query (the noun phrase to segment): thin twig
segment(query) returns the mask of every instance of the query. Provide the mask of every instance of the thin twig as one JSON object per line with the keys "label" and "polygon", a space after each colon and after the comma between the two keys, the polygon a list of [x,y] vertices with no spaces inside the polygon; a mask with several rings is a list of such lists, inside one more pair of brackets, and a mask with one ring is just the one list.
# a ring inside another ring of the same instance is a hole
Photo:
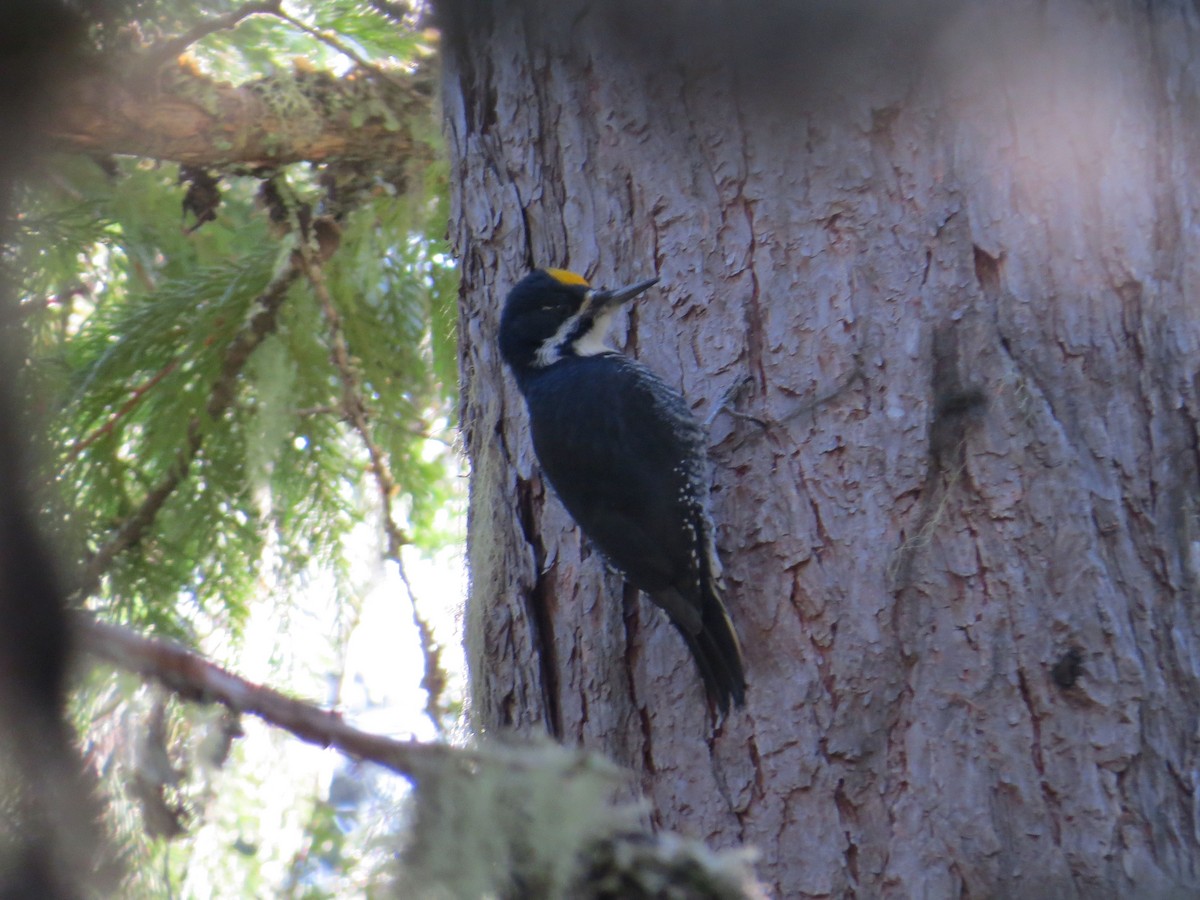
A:
{"label": "thin twig", "polygon": [[342,413],[340,407],[329,405],[318,405],[316,406],[299,408],[295,410],[295,415],[300,418],[304,418],[333,415]]}
{"label": "thin twig", "polygon": [[850,389],[855,383],[860,381],[866,384],[866,374],[862,366],[856,362],[855,367],[846,375],[831,389],[823,395],[813,398],[772,423],[777,426],[785,424],[809,412],[834,400]]}
{"label": "thin twig", "polygon": [[169,363],[147,381],[132,391],[129,399],[102,425],[85,438],[78,441],[71,447],[67,457],[68,461],[73,461],[86,449],[104,436],[111,433],[120,420],[131,413],[150,390],[178,368],[179,360],[175,359]]}
{"label": "thin twig", "polygon": [[[189,421],[184,445],[179,450],[172,468],[148,493],[137,510],[124,520],[107,542],[92,556],[84,570],[77,593],[84,598],[96,592],[105,573],[119,554],[139,543],[145,536],[164,504],[186,477],[203,441],[202,419],[199,415]],[[219,419],[231,406],[236,393],[237,381],[251,354],[276,327],[279,311],[288,289],[300,274],[294,263],[290,263],[276,274],[254,303],[255,311],[248,322],[228,346],[219,376],[211,390],[205,412],[208,419]]]}
{"label": "thin twig", "polygon": [[301,244],[300,255],[304,273],[320,303],[329,329],[330,355],[342,384],[342,404],[345,416],[357,433],[367,450],[371,461],[371,468],[379,493],[383,526],[387,542],[385,556],[396,564],[407,591],[422,650],[425,671],[421,684],[427,694],[426,710],[435,727],[441,730],[444,710],[440,699],[448,679],[440,663],[440,651],[430,626],[420,614],[416,598],[406,574],[401,550],[410,540],[394,519],[392,499],[398,489],[384,453],[372,436],[371,424],[358,377],[351,363],[340,315],[326,284],[322,266],[310,242],[306,241]]}
{"label": "thin twig", "polygon": [[722,395],[704,421],[705,428],[710,427],[718,415],[724,410],[735,417],[751,419],[761,425],[762,421],[736,410],[735,406],[743,394],[753,383],[753,376],[747,375],[740,380],[731,385]]}
{"label": "thin twig", "polygon": [[[410,26],[410,21],[414,16],[414,10],[411,4],[406,2],[389,2],[389,0],[368,0],[369,6],[375,11],[397,25]],[[424,16],[420,15],[416,20],[414,30],[420,30],[423,26]]]}
{"label": "thin twig", "polygon": [[311,36],[349,58],[362,69],[383,80],[395,85],[400,86],[391,76],[376,65],[363,57],[332,34],[309,25],[279,9],[272,11],[276,17]]}
{"label": "thin twig", "polygon": [[232,29],[244,19],[257,14],[279,14],[281,0],[253,0],[226,14],[202,20],[181,35],[169,38],[149,47],[135,64],[137,72],[141,75],[148,75],[158,70],[161,66],[183,54],[188,48],[210,34],[224,30]]}
{"label": "thin twig", "polygon": [[441,663],[441,649],[434,636],[431,626],[420,613],[420,607],[402,560],[395,560],[401,580],[407,593],[414,625],[417,629],[424,662],[424,674],[420,686],[426,691],[427,697],[425,711],[440,736],[445,734],[443,721],[446,709],[440,700],[447,684],[447,675]]}
{"label": "thin twig", "polygon": [[372,472],[378,488],[383,516],[383,525],[387,538],[386,557],[399,562],[401,548],[412,542],[394,520],[392,499],[398,489],[383,451],[374,440],[366,407],[350,357],[340,317],[326,284],[323,269],[308,241],[301,240],[299,254],[304,274],[321,306],[329,329],[330,355],[342,384],[342,407],[346,418],[358,434],[369,454]]}
{"label": "thin twig", "polygon": [[772,428],[780,428],[801,416],[829,403],[847,391],[858,381],[866,382],[865,370],[857,363],[853,370],[841,379],[837,385],[822,395],[809,399],[778,419],[764,419],[736,410],[730,403],[745,385],[745,381],[735,385],[709,416],[707,423],[711,423],[721,411],[725,411],[735,418],[750,422],[759,429],[744,435],[732,445],[727,452],[732,452],[741,448],[752,441],[764,437]]}
{"label": "thin twig", "polygon": [[347,725],[340,714],[294,698],[234,674],[174,642],[142,636],[122,627],[102,622],[86,614],[77,614],[75,622],[83,650],[120,668],[155,680],[188,701],[207,704],[220,703],[236,713],[250,713],[306,742],[323,747],[332,747],[359,759],[372,761],[413,780],[445,771],[449,765],[477,760],[480,755],[446,745],[398,740],[365,732]]}

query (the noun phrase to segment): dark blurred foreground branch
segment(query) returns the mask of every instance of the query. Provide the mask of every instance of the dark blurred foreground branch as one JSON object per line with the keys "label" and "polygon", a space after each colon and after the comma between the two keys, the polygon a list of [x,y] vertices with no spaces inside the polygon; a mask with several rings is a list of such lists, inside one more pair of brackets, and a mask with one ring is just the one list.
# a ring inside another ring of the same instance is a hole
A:
{"label": "dark blurred foreground branch", "polygon": [[[6,266],[0,270],[0,624],[0,898],[36,897],[53,900],[102,895],[113,883],[104,873],[109,855],[98,826],[100,807],[91,791],[62,712],[70,646],[58,559],[39,533],[35,499],[30,488],[36,481],[30,437],[34,432],[20,388],[19,368],[28,351],[14,327],[20,302]],[[60,81],[74,74],[69,60],[83,33],[77,10],[97,4],[86,0],[71,4],[46,0],[7,0],[0,6],[0,164],[0,245],[10,237],[14,186],[42,150],[35,137],[57,105]]]}

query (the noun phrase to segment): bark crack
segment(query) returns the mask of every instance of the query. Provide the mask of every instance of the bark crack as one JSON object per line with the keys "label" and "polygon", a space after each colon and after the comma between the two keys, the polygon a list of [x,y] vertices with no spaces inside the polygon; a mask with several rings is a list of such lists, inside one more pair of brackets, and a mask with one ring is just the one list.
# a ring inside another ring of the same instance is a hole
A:
{"label": "bark crack", "polygon": [[1036,709],[1024,667],[1018,662],[1017,668],[1018,690],[1029,718],[1032,735],[1030,750],[1031,760],[1037,773],[1039,786],[1046,812],[1046,817],[1055,846],[1062,848],[1061,824],[1058,819],[1059,801],[1058,795],[1046,776],[1042,734],[1040,717]]}
{"label": "bark crack", "polygon": [[527,543],[534,554],[535,580],[525,597],[526,615],[530,630],[530,642],[536,656],[546,720],[550,734],[559,740],[563,735],[559,679],[554,638],[552,604],[557,594],[549,584],[544,570],[545,548],[536,530],[535,499],[531,480],[518,479],[516,492],[519,523]]}
{"label": "bark crack", "polygon": [[653,758],[653,725],[651,715],[645,704],[639,701],[635,676],[634,655],[634,637],[637,633],[640,619],[640,599],[638,590],[625,582],[622,593],[623,609],[622,621],[625,633],[625,648],[622,657],[630,706],[636,711],[640,728],[641,746],[642,772],[648,777],[655,775],[657,771]]}

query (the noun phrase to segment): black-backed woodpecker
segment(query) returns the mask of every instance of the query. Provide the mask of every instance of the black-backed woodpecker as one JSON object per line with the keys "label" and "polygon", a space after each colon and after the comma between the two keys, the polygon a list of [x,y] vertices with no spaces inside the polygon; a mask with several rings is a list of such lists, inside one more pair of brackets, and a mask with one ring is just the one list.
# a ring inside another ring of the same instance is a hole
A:
{"label": "black-backed woodpecker", "polygon": [[562,269],[537,269],[510,291],[502,314],[499,336],[500,351],[527,403],[533,447],[544,474],[570,515],[615,568],[666,612],[695,657],[710,700],[725,712],[732,701],[742,706],[745,692],[744,669],[738,638],[723,604],[723,584],[710,511],[705,432],[680,394],[644,366],[605,345],[605,333],[617,309],[658,282],[654,278],[616,290],[594,290],[583,277]]}

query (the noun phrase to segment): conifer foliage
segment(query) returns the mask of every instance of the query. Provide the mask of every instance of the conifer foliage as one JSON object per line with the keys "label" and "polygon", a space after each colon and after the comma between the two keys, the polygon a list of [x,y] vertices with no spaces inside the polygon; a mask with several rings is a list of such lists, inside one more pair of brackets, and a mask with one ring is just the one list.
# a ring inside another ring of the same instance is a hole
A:
{"label": "conifer foliage", "polygon": [[[437,40],[416,9],[354,0],[193,4],[168,0],[86,4],[88,31],[43,132],[52,152],[31,162],[15,195],[2,261],[19,302],[9,327],[25,349],[19,391],[35,418],[40,512],[58,547],[77,616],[171,640],[235,667],[245,625],[265,602],[283,634],[309,614],[290,605],[300,595],[328,591],[333,662],[320,677],[337,677],[337,657],[360,612],[363,560],[376,554],[400,566],[402,547],[436,549],[448,540],[446,506],[456,503],[452,418],[456,378],[455,269],[445,250],[446,193],[429,64]],[[194,707],[137,677],[115,678],[109,669],[85,679],[74,701],[85,756],[98,773],[127,873],[126,895],[160,894],[164,877],[188,893],[188,864],[196,842],[171,856],[165,842],[193,834],[213,814],[213,797],[243,791],[242,808],[265,802],[252,785],[215,786],[243,730],[235,714]],[[346,828],[334,825],[332,801],[298,799],[302,848],[255,848],[234,833],[225,841],[249,863],[227,871],[250,891],[275,892],[286,880],[318,897],[313,867],[345,873],[353,867]],[[445,712],[437,645],[416,611],[434,728]],[[292,673],[301,667],[285,648],[272,653],[271,681],[318,706],[331,701]],[[298,854],[281,882],[278,852]]]}
{"label": "conifer foliage", "polygon": [[[453,384],[452,267],[442,250],[441,174],[428,151],[409,160],[336,158],[283,165],[186,166],[169,159],[100,153],[77,134],[75,144],[90,151],[47,158],[23,199],[18,240],[8,251],[23,280],[24,326],[33,338],[27,388],[54,435],[44,461],[58,489],[47,501],[69,544],[82,545],[82,592],[123,619],[181,633],[186,613],[179,594],[236,622],[264,576],[287,578],[302,562],[337,560],[347,526],[363,512],[352,491],[364,466],[387,466],[388,492],[404,499],[403,540],[436,541],[431,525],[446,479],[441,461],[428,462],[427,440],[444,437]],[[307,85],[412,79],[418,61],[412,35],[360,3],[324,4],[309,33],[290,14],[216,17],[226,28],[204,28],[213,17],[183,12],[188,4],[137,4],[117,37],[108,36],[119,17],[101,24],[97,63],[118,82],[191,29],[199,38],[159,65],[149,90],[158,98],[192,97],[203,89],[273,91],[281,105]],[[350,66],[341,76],[289,60],[300,48],[326,66]],[[431,119],[392,126],[430,141],[435,131]],[[353,115],[371,117],[377,94]],[[139,47],[128,48],[136,25]],[[183,70],[194,85],[181,89]],[[146,36],[150,22],[163,33]]]}

